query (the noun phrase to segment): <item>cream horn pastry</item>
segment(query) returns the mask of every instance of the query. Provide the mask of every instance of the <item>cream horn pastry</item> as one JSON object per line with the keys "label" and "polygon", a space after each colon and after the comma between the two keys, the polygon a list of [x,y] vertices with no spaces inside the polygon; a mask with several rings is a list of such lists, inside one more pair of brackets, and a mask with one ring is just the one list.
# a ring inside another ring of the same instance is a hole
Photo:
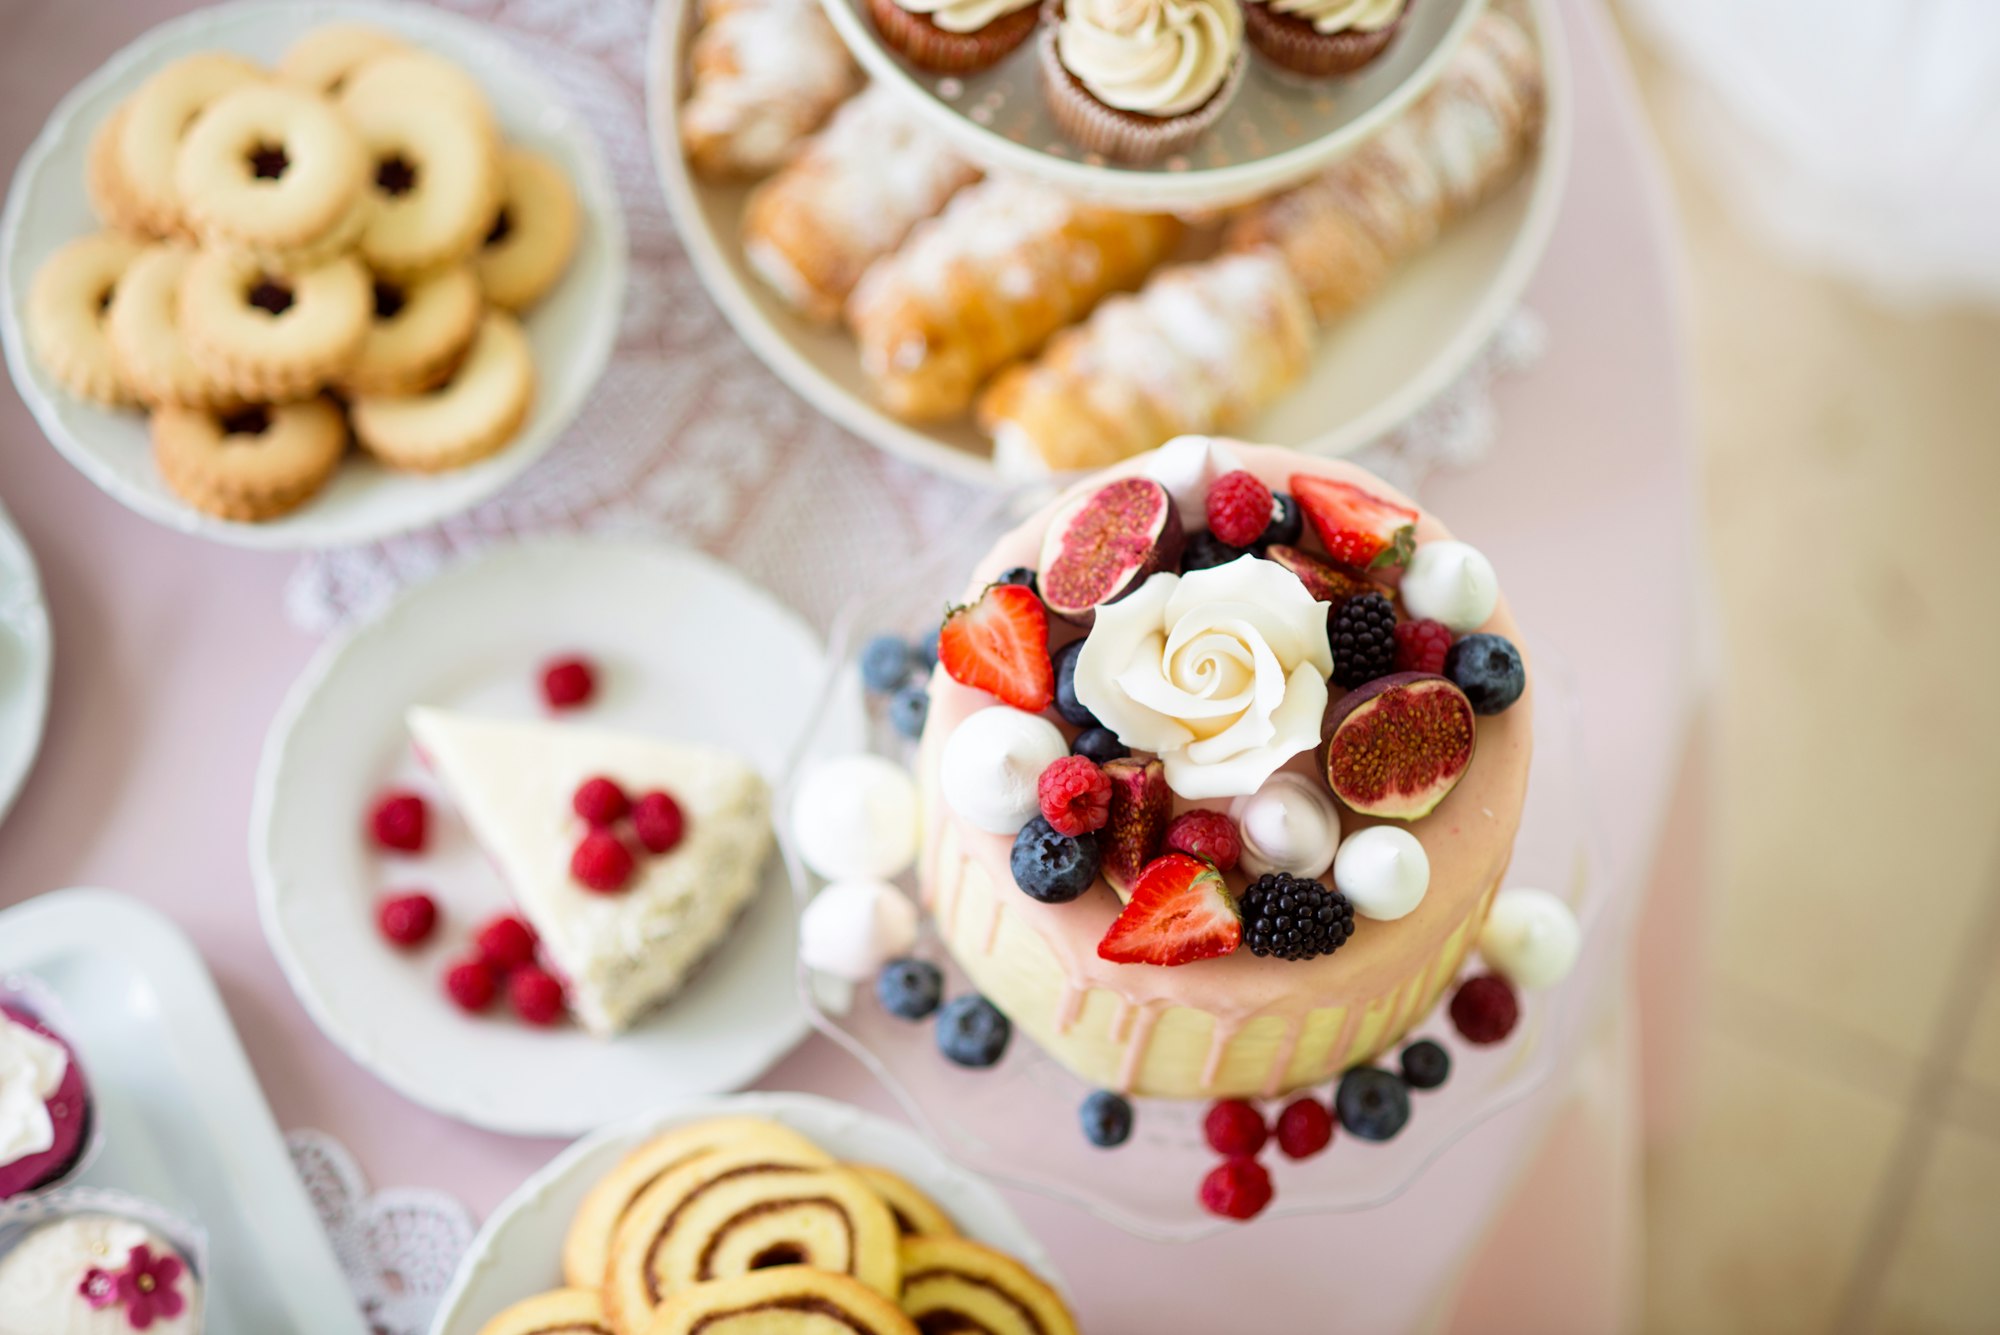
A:
{"label": "cream horn pastry", "polygon": [[857,86],[858,74],[848,53],[815,0],[700,0],[696,32],[690,49],[690,94],[680,110],[679,127],[683,149],[697,174],[712,179],[761,177],[781,165]]}

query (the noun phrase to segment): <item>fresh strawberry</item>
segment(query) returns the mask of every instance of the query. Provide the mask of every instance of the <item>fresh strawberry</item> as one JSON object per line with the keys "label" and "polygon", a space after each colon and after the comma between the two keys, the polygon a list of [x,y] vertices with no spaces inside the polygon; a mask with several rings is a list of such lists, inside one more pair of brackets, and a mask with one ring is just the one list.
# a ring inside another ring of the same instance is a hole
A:
{"label": "fresh strawberry", "polygon": [[1033,590],[1020,585],[996,584],[988,587],[975,603],[950,610],[940,631],[939,660],[951,679],[972,688],[988,691],[1005,703],[1034,714],[1049,709],[1054,697],[1054,674],[1048,647],[1048,624],[1045,606]]}
{"label": "fresh strawberry", "polygon": [[1290,477],[1290,490],[1334,561],[1364,569],[1406,565],[1414,546],[1414,525],[1419,516],[1417,511],[1385,500],[1351,484],[1304,473]]}
{"label": "fresh strawberry", "polygon": [[1147,866],[1161,850],[1169,817],[1172,795],[1164,777],[1164,764],[1158,760],[1142,761],[1130,757],[1111,760],[1102,767],[1111,785],[1110,811],[1106,825],[1099,834],[1100,870],[1120,896],[1126,895]]}
{"label": "fresh strawberry", "polygon": [[1112,962],[1174,966],[1232,953],[1241,942],[1242,922],[1221,874],[1206,861],[1172,852],[1151,862],[1133,886],[1131,899],[1098,945],[1098,956]]}
{"label": "fresh strawberry", "polygon": [[1331,563],[1295,547],[1275,545],[1267,549],[1266,556],[1293,573],[1316,601],[1328,602],[1331,612],[1337,612],[1351,599],[1365,594],[1383,592],[1382,587],[1365,578],[1360,571]]}

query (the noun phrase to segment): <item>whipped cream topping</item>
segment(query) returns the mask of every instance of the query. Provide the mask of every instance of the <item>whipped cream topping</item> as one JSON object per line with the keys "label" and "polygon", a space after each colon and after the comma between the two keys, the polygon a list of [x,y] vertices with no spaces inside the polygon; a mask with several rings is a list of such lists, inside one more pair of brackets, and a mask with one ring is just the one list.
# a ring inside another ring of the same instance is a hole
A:
{"label": "whipped cream topping", "polygon": [[1479,951],[1489,966],[1518,987],[1533,989],[1551,987],[1567,977],[1575,965],[1581,946],[1581,929],[1571,909],[1553,894],[1537,889],[1519,888],[1506,890],[1497,895],[1479,939]]}
{"label": "whipped cream topping", "polygon": [[808,967],[856,983],[871,978],[889,960],[907,952],[917,939],[918,913],[914,902],[894,886],[876,879],[832,882],[810,901],[800,917],[800,956]]}
{"label": "whipped cream topping", "polygon": [[1253,878],[1276,872],[1312,879],[1321,878],[1334,863],[1341,836],[1339,808],[1323,784],[1307,776],[1285,771],[1271,775],[1254,793],[1233,800],[1229,812],[1239,825],[1242,868]]}
{"label": "whipped cream topping", "polygon": [[1499,596],[1499,584],[1493,566],[1481,552],[1465,542],[1446,540],[1422,544],[1415,549],[1399,587],[1404,607],[1413,618],[1438,620],[1456,635],[1474,631],[1493,615]]}
{"label": "whipped cream topping", "polygon": [[894,0],[902,10],[928,16],[939,28],[951,33],[970,33],[979,31],[1000,18],[1024,8],[1039,0]]}
{"label": "whipped cream topping", "polygon": [[1094,97],[1115,109],[1161,117],[1181,115],[1203,106],[1223,84],[1241,49],[1243,20],[1236,0],[1063,0],[1063,15],[1056,37],[1059,60]]}
{"label": "whipped cream topping", "polygon": [[1412,833],[1399,827],[1383,825],[1363,828],[1343,841],[1334,860],[1335,887],[1350,900],[1357,914],[1375,920],[1396,920],[1408,915],[1422,902],[1430,882],[1430,861],[1421,843]]}
{"label": "whipped cream topping", "polygon": [[948,738],[940,762],[940,786],[948,805],[972,826],[994,834],[1015,835],[1039,812],[1038,788],[1041,774],[1050,765],[1068,754],[1068,744],[1061,731],[1046,719],[1005,705],[980,710],[963,721]]}
{"label": "whipped cream topping", "polygon": [[68,1068],[68,1056],[61,1044],[0,1013],[0,1164],[8,1164],[53,1148],[56,1131],[47,1105],[60,1088]]}
{"label": "whipped cream topping", "polygon": [[853,755],[820,762],[802,780],[791,808],[792,828],[802,858],[810,869],[829,880],[881,880],[899,875],[914,863],[919,837],[919,805],[916,787],[907,769],[874,755]]}
{"label": "whipped cream topping", "polygon": [[1294,16],[1311,22],[1317,32],[1327,34],[1349,31],[1364,33],[1378,32],[1396,22],[1406,7],[1407,0],[1259,0],[1269,4],[1273,11]]}
{"label": "whipped cream topping", "polygon": [[1296,577],[1274,563],[1247,555],[1225,565],[1187,574],[1157,573],[1130,596],[1100,608],[1075,667],[1076,697],[1128,747],[1160,755],[1170,788],[1185,799],[1232,797],[1255,792],[1291,758],[1318,744],[1332,663],[1325,603],[1315,601]]}
{"label": "whipped cream topping", "polygon": [[1163,486],[1174,501],[1185,530],[1192,532],[1206,527],[1206,500],[1215,481],[1226,473],[1239,470],[1242,466],[1238,456],[1223,442],[1206,436],[1186,435],[1174,438],[1156,450],[1146,466],[1145,475]]}

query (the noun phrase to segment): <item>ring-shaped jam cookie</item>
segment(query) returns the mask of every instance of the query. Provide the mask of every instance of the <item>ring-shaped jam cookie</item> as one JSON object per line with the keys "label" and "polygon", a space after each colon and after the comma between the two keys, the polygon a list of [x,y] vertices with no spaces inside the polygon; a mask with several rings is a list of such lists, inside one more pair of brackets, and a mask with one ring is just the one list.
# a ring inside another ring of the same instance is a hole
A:
{"label": "ring-shaped jam cookie", "polygon": [[189,356],[179,322],[180,286],[196,252],[181,242],[158,242],[148,246],[131,263],[117,285],[107,313],[106,332],[121,373],[133,396],[150,407],[175,406],[197,408],[228,406],[239,399],[216,382]]}
{"label": "ring-shaped jam cookie", "polygon": [[366,270],[352,254],[313,268],[282,274],[271,273],[253,257],[229,251],[204,250],[188,265],[181,284],[179,318],[189,351],[199,366],[224,388],[252,401],[282,401],[305,396],[339,377],[352,364],[368,332],[373,308],[372,287]]}
{"label": "ring-shaped jam cookie", "polygon": [[457,264],[407,282],[378,277],[373,280],[374,308],[369,331],[352,366],[341,378],[341,389],[350,395],[406,395],[433,388],[449,377],[466,351],[478,327],[483,307],[480,286],[469,265]]}
{"label": "ring-shaped jam cookie", "polygon": [[347,82],[338,105],[358,132],[369,155],[373,212],[360,238],[360,249],[373,270],[393,277],[407,277],[473,256],[492,227],[500,196],[498,139],[490,120],[465,104],[462,94],[446,83],[427,76],[438,62],[398,54],[367,63]]}
{"label": "ring-shaped jam cookie", "polygon": [[52,253],[36,271],[30,287],[26,313],[27,337],[37,361],[63,388],[80,397],[107,405],[128,405],[133,399],[120,371],[105,329],[107,311],[127,270],[147,243],[120,232],[106,231],[75,239]]}
{"label": "ring-shaped jam cookie", "polygon": [[241,57],[221,52],[202,52],[182,58],[154,73],[132,95],[119,133],[117,167],[133,212],[153,235],[166,236],[180,230],[181,220],[175,181],[178,148],[185,133],[211,103],[234,89],[267,80],[266,72]]}
{"label": "ring-shaped jam cookie", "polygon": [[269,520],[294,510],[318,492],[337,469],[347,446],[347,432],[341,413],[330,400],[320,397],[286,404],[245,406],[218,413],[214,410],[171,407],[154,412],[151,423],[155,462],[168,486],[192,507],[224,519],[249,522]]}
{"label": "ring-shaped jam cookie", "polygon": [[281,83],[246,85],[217,98],[200,115],[179,144],[174,181],[185,225],[205,242],[273,255],[317,245],[350,219],[364,188],[369,160],[358,135],[323,97]]}
{"label": "ring-shaped jam cookie", "polygon": [[488,309],[468,349],[446,382],[427,392],[398,396],[355,395],[349,405],[355,436],[367,452],[392,469],[436,473],[465,466],[498,452],[513,436],[527,416],[535,391],[535,370],[528,341],[518,322],[504,312]]}
{"label": "ring-shaped jam cookie", "polygon": [[549,157],[510,145],[503,151],[501,163],[501,203],[476,259],[479,279],[490,302],[518,313],[537,303],[560,278],[570,262],[580,229],[576,196],[565,173]]}
{"label": "ring-shaped jam cookie", "polygon": [[379,56],[408,49],[402,39],[382,29],[362,24],[337,23],[316,27],[294,42],[279,60],[277,67],[280,77],[328,97],[337,96],[348,78],[364,63]]}

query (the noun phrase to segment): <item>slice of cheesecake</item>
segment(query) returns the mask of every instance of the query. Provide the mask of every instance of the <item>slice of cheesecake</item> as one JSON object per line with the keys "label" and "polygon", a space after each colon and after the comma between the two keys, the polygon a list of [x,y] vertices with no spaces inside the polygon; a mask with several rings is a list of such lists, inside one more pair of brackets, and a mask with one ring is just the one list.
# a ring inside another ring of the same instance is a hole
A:
{"label": "slice of cheesecake", "polygon": [[[407,718],[416,745],[505,880],[519,908],[540,936],[547,962],[567,980],[569,1008],[588,1029],[602,1037],[617,1033],[672,995],[731,926],[740,908],[756,892],[772,840],[769,787],[745,760],[724,750],[639,735],[536,720],[502,720],[418,707]],[[620,835],[636,862],[625,887],[609,894],[590,890],[572,876],[571,856],[587,828],[571,804],[578,786],[599,775],[614,780],[632,800],[657,789],[673,797],[686,817],[682,839],[665,853],[650,854],[626,827]]]}

